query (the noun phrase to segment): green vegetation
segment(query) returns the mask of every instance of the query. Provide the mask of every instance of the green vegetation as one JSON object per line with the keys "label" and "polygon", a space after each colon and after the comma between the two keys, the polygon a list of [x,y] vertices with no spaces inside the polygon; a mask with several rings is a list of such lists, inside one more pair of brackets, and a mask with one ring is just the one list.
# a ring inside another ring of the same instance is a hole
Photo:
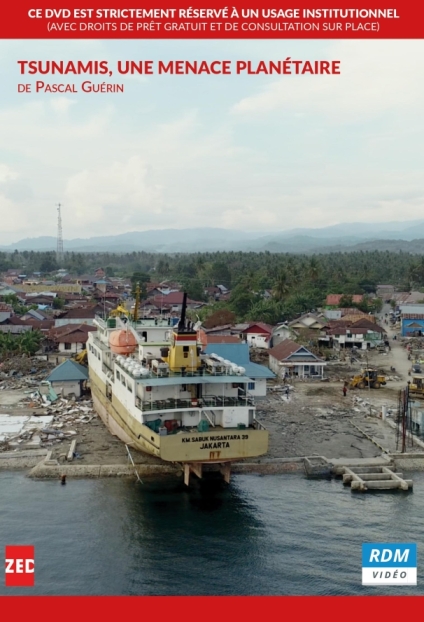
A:
{"label": "green vegetation", "polygon": [[33,309],[38,309],[38,305],[32,305],[28,306],[22,305],[16,295],[13,294],[9,294],[2,297],[2,301],[7,304],[11,305],[15,314],[20,315],[25,314],[28,310]]}
{"label": "green vegetation", "polygon": [[0,358],[3,359],[18,355],[23,355],[32,356],[39,350],[43,335],[40,331],[28,331],[15,335],[8,333],[0,333]]}
{"label": "green vegetation", "polygon": [[[97,266],[103,266],[109,275],[130,278],[133,286],[139,281],[144,294],[147,283],[167,280],[181,283],[192,299],[206,300],[205,287],[222,285],[232,291],[229,300],[212,304],[198,313],[202,320],[223,309],[232,312],[239,321],[252,319],[271,323],[292,318],[301,313],[311,311],[324,304],[327,293],[343,294],[349,306],[358,306],[365,311],[378,310],[382,302],[366,297],[369,293],[374,292],[378,283],[390,283],[403,291],[424,288],[424,257],[402,252],[377,251],[343,252],[312,255],[262,252],[229,252],[181,254],[176,255],[141,252],[123,254],[103,253],[65,253],[64,268],[76,276],[85,273],[93,274]],[[0,253],[0,270],[14,268],[32,273],[52,266],[55,260],[54,253],[19,252],[10,253]],[[352,304],[350,298],[354,294],[365,294],[365,301],[359,305]]]}

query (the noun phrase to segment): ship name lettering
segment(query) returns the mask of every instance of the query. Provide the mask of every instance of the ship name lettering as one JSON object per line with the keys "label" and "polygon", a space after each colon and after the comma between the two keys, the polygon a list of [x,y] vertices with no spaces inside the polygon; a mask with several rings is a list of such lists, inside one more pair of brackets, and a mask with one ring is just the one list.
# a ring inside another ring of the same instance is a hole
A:
{"label": "ship name lettering", "polygon": [[[222,445],[223,447],[228,446],[228,440],[239,440],[248,438],[248,435],[243,435],[243,437],[237,434],[231,435],[225,435],[205,437],[182,437],[182,443],[187,443],[194,442],[192,443],[212,444],[212,442],[215,442],[215,446],[217,441],[223,441]],[[207,447],[201,447],[202,449]],[[217,448],[216,446],[212,448]],[[221,443],[218,444],[221,445]]]}
{"label": "ship name lettering", "polygon": [[216,449],[227,448],[231,447],[229,442],[204,442],[200,447],[200,449]]}

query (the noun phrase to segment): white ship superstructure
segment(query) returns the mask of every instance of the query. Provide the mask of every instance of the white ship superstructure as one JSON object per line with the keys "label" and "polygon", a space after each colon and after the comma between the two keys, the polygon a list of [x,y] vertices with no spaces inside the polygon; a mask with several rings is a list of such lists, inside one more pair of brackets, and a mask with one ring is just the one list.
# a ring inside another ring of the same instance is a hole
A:
{"label": "white ship superstructure", "polygon": [[191,470],[201,476],[203,464],[218,463],[227,481],[230,475],[230,462],[266,454],[268,447],[268,431],[257,421],[254,400],[248,393],[248,383],[252,382],[242,367],[214,355],[203,355],[197,339],[197,332],[191,323],[185,320],[185,296],[181,320],[173,327],[173,319],[144,319],[133,321],[127,317],[103,319],[96,318],[97,331],[89,334],[87,350],[91,388],[95,408],[110,430],[129,446],[159,457],[163,460],[184,464],[186,484]]}

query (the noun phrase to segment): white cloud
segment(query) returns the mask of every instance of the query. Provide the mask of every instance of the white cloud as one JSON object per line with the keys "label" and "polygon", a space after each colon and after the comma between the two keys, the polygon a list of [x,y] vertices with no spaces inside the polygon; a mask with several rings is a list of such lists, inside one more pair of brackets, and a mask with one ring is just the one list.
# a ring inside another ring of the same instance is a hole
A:
{"label": "white cloud", "polygon": [[64,238],[121,233],[129,230],[172,227],[215,226],[267,231],[299,226],[323,226],[340,221],[415,218],[422,212],[424,189],[423,123],[424,83],[420,61],[424,48],[424,41],[228,42],[188,42],[168,43],[159,41],[142,43],[96,41],[91,48],[86,42],[40,42],[31,42],[31,53],[0,43],[0,69],[10,69],[18,57],[51,58],[86,58],[91,51],[93,58],[188,58],[215,57],[256,58],[280,58],[341,59],[342,76],[295,76],[275,77],[247,76],[215,78],[171,76],[128,82],[124,94],[55,96],[16,95],[16,75],[4,82],[0,112],[0,206],[2,223],[0,243],[9,243],[24,236],[56,235],[55,203],[63,202]]}
{"label": "white cloud", "polygon": [[71,177],[66,185],[65,198],[67,209],[75,220],[74,225],[83,227],[102,222],[107,223],[112,231],[122,229],[122,225],[131,223],[134,217],[138,218],[141,212],[147,210],[157,214],[161,214],[161,189],[149,182],[148,166],[139,156],[134,156],[123,162],[116,161],[106,168],[98,168],[82,171]]}
{"label": "white cloud", "polygon": [[0,183],[3,183],[8,181],[17,179],[18,175],[17,172],[12,170],[8,165],[1,163],[0,166]]}
{"label": "white cloud", "polygon": [[421,41],[365,40],[356,41],[352,40],[327,44],[327,53],[319,58],[306,58],[302,60],[340,60],[341,75],[288,75],[275,79],[258,93],[244,98],[234,105],[233,112],[237,114],[262,115],[274,110],[293,110],[297,114],[319,114],[336,122],[355,121],[373,118],[391,110],[422,110],[424,103],[424,71],[422,60],[423,45]]}

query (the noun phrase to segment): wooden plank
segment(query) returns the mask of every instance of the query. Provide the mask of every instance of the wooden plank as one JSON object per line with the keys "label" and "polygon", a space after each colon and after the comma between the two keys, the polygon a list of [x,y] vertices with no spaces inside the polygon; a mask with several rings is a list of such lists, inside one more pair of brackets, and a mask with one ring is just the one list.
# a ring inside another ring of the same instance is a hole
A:
{"label": "wooden plank", "polygon": [[76,439],[74,439],[71,443],[69,451],[67,455],[67,461],[72,461],[73,459],[73,454],[75,453],[76,445]]}

